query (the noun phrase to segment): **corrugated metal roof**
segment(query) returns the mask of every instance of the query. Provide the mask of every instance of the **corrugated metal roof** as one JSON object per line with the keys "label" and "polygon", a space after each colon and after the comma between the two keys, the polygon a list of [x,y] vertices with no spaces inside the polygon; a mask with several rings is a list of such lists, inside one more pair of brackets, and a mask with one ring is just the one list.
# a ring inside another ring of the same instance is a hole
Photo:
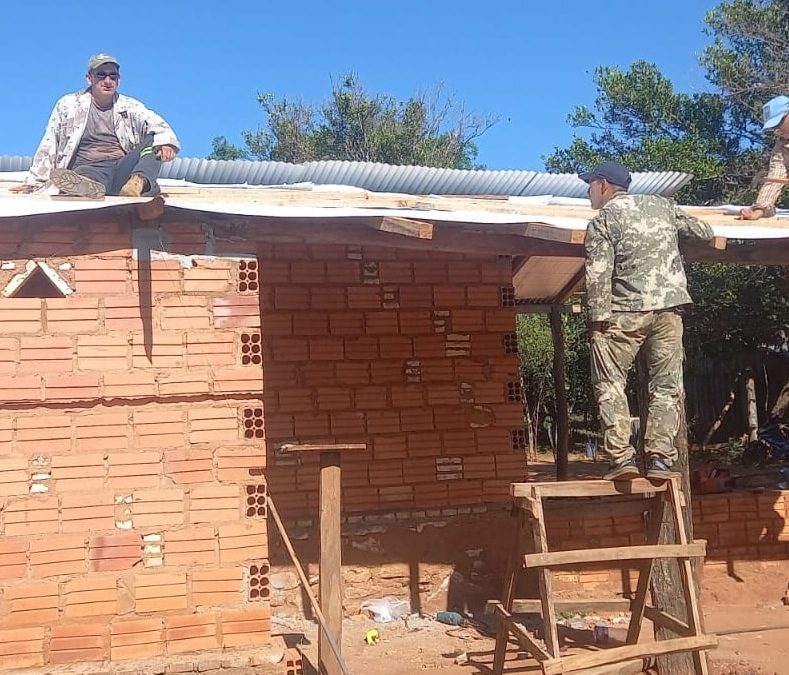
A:
{"label": "corrugated metal roof", "polygon": [[[226,184],[281,185],[307,182],[319,184],[349,185],[372,191],[409,194],[464,195],[500,195],[523,196],[552,195],[564,197],[586,197],[587,185],[574,174],[554,174],[531,171],[501,170],[496,171],[447,169],[416,166],[396,166],[371,162],[319,161],[301,164],[267,161],[225,160],[211,160],[199,158],[177,158],[162,168],[162,178],[180,179],[199,184]],[[691,180],[692,175],[676,172],[634,173],[630,192],[671,196]],[[29,168],[32,157],[0,156],[0,171],[23,171]]]}

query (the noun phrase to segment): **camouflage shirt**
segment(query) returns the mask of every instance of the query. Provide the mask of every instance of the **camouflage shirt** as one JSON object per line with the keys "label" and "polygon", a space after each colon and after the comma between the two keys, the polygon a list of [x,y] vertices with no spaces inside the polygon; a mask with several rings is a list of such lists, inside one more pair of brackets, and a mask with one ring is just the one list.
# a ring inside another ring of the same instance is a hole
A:
{"label": "camouflage shirt", "polygon": [[[789,171],[789,140],[778,138],[771,153],[767,178],[786,179]],[[759,192],[754,207],[763,209],[765,217],[773,217],[776,212],[775,205],[784,186],[783,184],[765,182]]]}
{"label": "camouflage shirt", "polygon": [[590,321],[610,321],[612,311],[643,312],[684,305],[691,302],[685,273],[679,249],[679,237],[708,241],[714,236],[711,228],[704,222],[683,212],[672,201],[660,196],[638,195],[619,193],[612,198],[589,223],[586,235],[586,287]]}
{"label": "camouflage shirt", "polygon": [[[52,111],[43,137],[33,158],[32,165],[24,182],[42,187],[49,179],[50,170],[54,167],[67,168],[76,152],[86,127],[92,99],[88,89],[61,97]],[[139,100],[116,93],[113,108],[113,120],[115,132],[121,147],[127,153],[140,144],[148,133],[154,133],[154,146],[172,145],[180,149],[180,144],[174,132],[162,117],[145,107]]]}

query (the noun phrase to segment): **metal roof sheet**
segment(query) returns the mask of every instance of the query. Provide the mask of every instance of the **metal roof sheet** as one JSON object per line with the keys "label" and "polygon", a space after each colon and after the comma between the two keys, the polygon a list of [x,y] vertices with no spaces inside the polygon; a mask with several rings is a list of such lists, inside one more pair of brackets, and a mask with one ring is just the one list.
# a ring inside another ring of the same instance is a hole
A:
{"label": "metal roof sheet", "polygon": [[[269,161],[225,160],[180,157],[162,167],[162,177],[204,184],[282,185],[309,182],[317,184],[349,185],[377,192],[390,192],[406,194],[467,195],[501,195],[524,196],[551,195],[565,197],[584,197],[588,186],[574,174],[555,174],[521,170],[467,170],[412,166],[398,166],[376,163],[327,160],[297,164]],[[671,196],[693,178],[688,174],[676,172],[633,173],[631,192]],[[32,157],[0,156],[0,172],[23,171],[29,168]]]}

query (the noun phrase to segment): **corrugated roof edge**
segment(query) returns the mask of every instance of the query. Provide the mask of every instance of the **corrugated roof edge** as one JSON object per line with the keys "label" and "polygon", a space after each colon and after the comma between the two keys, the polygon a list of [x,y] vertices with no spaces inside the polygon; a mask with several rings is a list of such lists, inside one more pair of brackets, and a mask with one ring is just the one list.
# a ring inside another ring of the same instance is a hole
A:
{"label": "corrugated roof edge", "polygon": [[[472,170],[450,169],[416,166],[399,166],[377,163],[327,160],[297,164],[269,161],[227,160],[215,160],[183,157],[163,166],[162,178],[180,179],[202,184],[282,185],[305,182],[354,186],[376,192],[389,192],[407,194],[524,196],[551,195],[563,197],[584,197],[588,186],[574,174],[559,174],[522,170]],[[678,172],[634,172],[630,191],[634,193],[670,196],[686,185],[692,178],[690,174]],[[0,160],[0,172],[25,171],[30,167],[33,157],[1,155]]]}

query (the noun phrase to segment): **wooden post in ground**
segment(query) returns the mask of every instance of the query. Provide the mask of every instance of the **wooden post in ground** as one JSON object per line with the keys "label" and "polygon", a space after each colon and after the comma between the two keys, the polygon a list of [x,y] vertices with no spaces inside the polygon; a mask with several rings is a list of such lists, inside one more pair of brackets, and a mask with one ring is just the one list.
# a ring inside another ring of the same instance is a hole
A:
{"label": "wooden post in ground", "polygon": [[326,629],[319,627],[318,646],[318,665],[321,675],[340,675],[341,667],[330,646],[325,630],[329,631],[336,644],[341,647],[342,641],[342,616],[343,612],[341,540],[341,455],[346,452],[366,450],[366,444],[318,445],[287,444],[280,448],[285,452],[317,452],[320,458],[319,497],[319,523],[320,537],[319,560],[319,606],[326,619]]}
{"label": "wooden post in ground", "polygon": [[553,371],[555,394],[557,433],[556,438],[556,464],[557,480],[567,480],[568,474],[569,450],[569,412],[566,392],[565,363],[565,348],[561,317],[562,305],[555,305],[551,307],[550,320],[553,345]]}

